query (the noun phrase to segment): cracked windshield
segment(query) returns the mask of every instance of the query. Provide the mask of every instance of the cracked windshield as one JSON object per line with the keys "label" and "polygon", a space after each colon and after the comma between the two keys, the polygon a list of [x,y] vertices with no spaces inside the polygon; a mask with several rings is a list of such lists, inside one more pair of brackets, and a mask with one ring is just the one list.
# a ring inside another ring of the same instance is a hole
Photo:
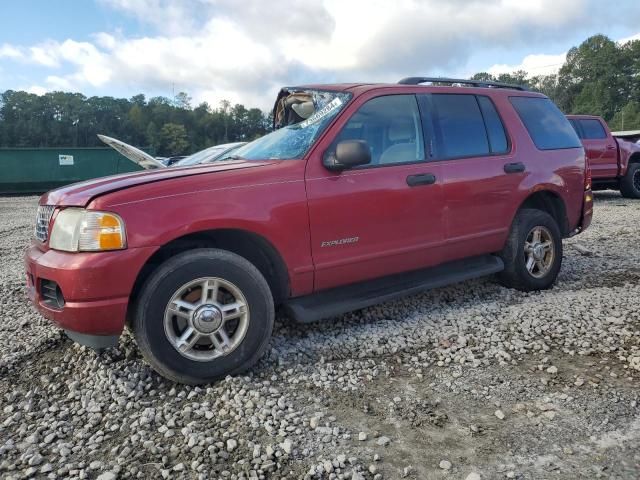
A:
{"label": "cracked windshield", "polygon": [[236,150],[224,159],[266,160],[271,159],[294,159],[303,157],[311,146],[338,112],[342,110],[351,97],[349,93],[311,90],[289,92],[285,91],[281,92],[274,114],[274,125],[276,130]]}

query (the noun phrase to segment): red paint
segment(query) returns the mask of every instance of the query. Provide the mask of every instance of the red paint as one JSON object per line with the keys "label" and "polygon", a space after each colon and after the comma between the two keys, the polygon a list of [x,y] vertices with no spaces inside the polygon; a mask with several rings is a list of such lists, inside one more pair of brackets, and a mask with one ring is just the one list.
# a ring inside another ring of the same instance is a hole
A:
{"label": "red paint", "polygon": [[608,136],[604,139],[581,139],[592,171],[592,176],[594,180],[616,180],[626,174],[630,158],[634,155],[640,156],[640,146],[634,143],[626,141],[622,139],[613,137],[611,132],[606,122],[601,117],[588,115],[567,115],[567,118],[574,120],[596,120],[601,124]]}
{"label": "red paint", "polygon": [[[296,160],[221,163],[188,168],[159,170],[106,178],[70,186],[45,194],[39,203],[81,207],[118,213],[126,225],[128,248],[120,252],[81,254],[57,252],[36,242],[26,253],[26,270],[35,277],[57,281],[69,303],[59,312],[43,306],[36,291],[32,298],[42,313],[63,327],[85,333],[118,334],[122,329],[133,284],[143,265],[159,247],[179,237],[200,231],[232,228],[251,232],[264,238],[279,253],[287,268],[291,297],[349,283],[433,265],[477,254],[498,252],[505,243],[514,214],[531,193],[550,191],[564,201],[570,231],[589,225],[592,205],[585,201],[585,158],[581,149],[538,151],[507,98],[516,95],[540,96],[534,93],[503,89],[380,85],[341,85],[332,89],[350,91],[354,96],[304,158]],[[428,92],[482,94],[492,97],[510,137],[511,151],[504,155],[406,164],[332,172],[322,166],[322,155],[351,115],[366,101],[379,95],[430,93]],[[426,173],[436,175],[435,185],[408,187],[406,176]],[[504,174],[504,163],[521,162],[527,167],[524,173]],[[325,248],[321,243],[356,238]]]}

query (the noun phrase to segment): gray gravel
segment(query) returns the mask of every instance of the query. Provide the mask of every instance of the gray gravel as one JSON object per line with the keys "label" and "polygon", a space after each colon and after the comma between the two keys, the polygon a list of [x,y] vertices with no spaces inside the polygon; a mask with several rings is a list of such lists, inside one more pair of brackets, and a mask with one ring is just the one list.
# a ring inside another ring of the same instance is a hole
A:
{"label": "gray gravel", "polygon": [[546,292],[526,294],[501,288],[490,279],[468,282],[367,309],[316,325],[298,325],[279,317],[269,353],[250,374],[203,387],[185,387],[161,379],[143,362],[131,337],[125,334],[118,347],[100,355],[72,343],[31,309],[24,297],[22,254],[32,231],[37,198],[0,197],[0,399],[0,478],[212,478],[451,479],[640,478],[640,233],[640,202],[624,199],[612,192],[597,193],[594,225],[584,234],[566,241],[564,263],[558,286]]}

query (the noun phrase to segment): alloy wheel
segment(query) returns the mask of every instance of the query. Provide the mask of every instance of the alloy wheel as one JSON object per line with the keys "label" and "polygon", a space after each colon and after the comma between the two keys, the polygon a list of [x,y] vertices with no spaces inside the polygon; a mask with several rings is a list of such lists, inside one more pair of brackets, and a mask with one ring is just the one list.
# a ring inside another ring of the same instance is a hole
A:
{"label": "alloy wheel", "polygon": [[165,334],[170,343],[181,355],[192,360],[205,362],[227,355],[236,349],[242,341],[248,329],[250,315],[247,301],[241,290],[230,281],[216,277],[198,278],[185,284],[177,290],[171,298],[165,310],[164,323]]}
{"label": "alloy wheel", "polygon": [[529,274],[535,278],[543,278],[552,269],[555,258],[555,245],[550,230],[543,226],[536,226],[530,230],[526,238],[524,246],[525,265]]}

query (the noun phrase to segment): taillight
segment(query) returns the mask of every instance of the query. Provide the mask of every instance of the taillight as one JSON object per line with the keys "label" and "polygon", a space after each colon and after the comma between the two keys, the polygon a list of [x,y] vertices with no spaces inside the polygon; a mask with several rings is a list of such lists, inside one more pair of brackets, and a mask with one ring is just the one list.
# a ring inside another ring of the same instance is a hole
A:
{"label": "taillight", "polygon": [[588,159],[585,159],[585,191],[591,190],[592,186],[592,174],[590,165]]}

